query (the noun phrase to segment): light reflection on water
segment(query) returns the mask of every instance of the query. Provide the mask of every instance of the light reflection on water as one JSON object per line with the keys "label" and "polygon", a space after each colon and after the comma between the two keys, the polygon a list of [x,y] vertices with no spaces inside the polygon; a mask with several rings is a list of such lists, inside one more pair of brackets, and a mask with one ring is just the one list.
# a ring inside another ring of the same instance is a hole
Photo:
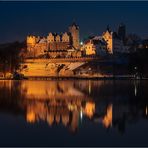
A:
{"label": "light reflection on water", "polygon": [[[141,121],[143,125],[148,122],[147,120],[148,118],[147,108],[148,104],[147,93],[147,81],[98,81],[86,80],[56,81],[58,80],[50,81],[26,81],[0,81],[0,114],[4,116],[0,118],[1,122],[8,117],[6,115],[12,115],[15,120],[17,117],[16,127],[23,123],[22,127],[28,126],[32,128],[37,125],[39,126],[36,131],[46,127],[46,132],[58,132],[64,137],[69,133],[75,133],[73,138],[68,137],[69,142],[69,146],[86,146],[87,142],[85,139],[86,133],[90,135],[90,127],[94,133],[91,133],[91,138],[96,142],[89,142],[89,146],[107,146],[106,143],[102,144],[94,139],[98,136],[101,136],[99,133],[95,133],[95,131],[101,131],[102,136],[107,133],[108,135],[111,134],[112,138],[112,142],[108,143],[113,146],[118,144],[113,140],[115,140],[114,136],[117,136],[116,130],[118,134],[119,132],[118,139],[120,134],[125,135],[130,131],[129,126],[134,125]],[[40,146],[58,146],[59,142],[54,144],[50,141],[45,143],[42,142],[45,137],[40,137]],[[36,135],[33,134],[32,140],[26,142],[31,145],[36,146],[37,142],[34,142]],[[145,128],[144,130],[148,129],[148,126],[144,126],[139,125],[139,129]],[[78,138],[84,138],[82,141],[76,140],[76,142],[70,141]],[[133,135],[138,137],[137,131],[136,133],[137,128],[133,134]],[[143,141],[146,143],[141,142],[137,144],[141,144],[148,145],[146,141]],[[119,145],[128,145],[128,143],[122,143],[122,140]],[[3,126],[3,130],[7,130],[7,126]],[[28,134],[29,132],[28,127],[25,132]],[[131,140],[131,145],[136,144]],[[45,134],[49,136],[53,136],[47,133]],[[21,136],[26,138],[25,134]],[[17,118],[19,115],[22,118]],[[0,125],[0,129],[2,129],[1,124]],[[15,143],[14,146],[18,144],[13,141]],[[20,144],[24,144],[21,141]],[[63,144],[61,142],[61,147]],[[66,132],[68,129],[68,133]],[[106,131],[111,130],[108,132]]]}

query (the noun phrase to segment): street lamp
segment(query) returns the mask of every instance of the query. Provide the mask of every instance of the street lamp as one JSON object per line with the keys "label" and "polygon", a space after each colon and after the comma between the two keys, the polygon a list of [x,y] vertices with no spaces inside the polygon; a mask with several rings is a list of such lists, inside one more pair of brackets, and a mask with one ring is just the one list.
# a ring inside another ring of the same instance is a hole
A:
{"label": "street lamp", "polygon": [[83,42],[81,40],[80,45],[83,45]]}

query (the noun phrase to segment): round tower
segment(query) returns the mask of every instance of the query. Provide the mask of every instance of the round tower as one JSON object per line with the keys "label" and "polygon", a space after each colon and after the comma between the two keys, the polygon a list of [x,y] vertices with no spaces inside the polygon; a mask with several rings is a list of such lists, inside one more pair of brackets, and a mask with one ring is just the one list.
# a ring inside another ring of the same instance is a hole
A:
{"label": "round tower", "polygon": [[80,47],[79,42],[79,29],[78,24],[77,26],[74,22],[69,28],[69,31],[71,35],[72,39],[72,44],[75,49],[79,49],[79,45]]}

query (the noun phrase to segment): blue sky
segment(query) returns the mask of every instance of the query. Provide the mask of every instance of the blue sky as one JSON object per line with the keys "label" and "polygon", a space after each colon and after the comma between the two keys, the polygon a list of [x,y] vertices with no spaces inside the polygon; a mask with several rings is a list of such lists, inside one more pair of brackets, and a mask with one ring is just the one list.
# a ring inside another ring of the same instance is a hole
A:
{"label": "blue sky", "polygon": [[80,29],[80,35],[81,39],[85,38],[89,35],[93,34],[94,35],[101,35],[103,31],[105,31],[107,25],[109,24],[112,30],[115,31],[117,30],[119,24],[122,22],[126,25],[127,33],[135,33],[139,35],[143,38],[148,38],[148,1],[139,2],[125,1],[124,2],[116,1],[113,2],[107,1],[102,2],[98,1],[89,2],[79,1],[72,2],[70,1],[61,2],[61,1],[50,2],[43,1],[45,2],[18,2],[20,1],[13,2],[9,1],[9,2],[0,1],[0,43],[9,42],[18,40],[23,41],[27,35],[32,34],[36,35],[45,36],[50,32],[63,32],[67,31],[68,27],[74,20],[79,25]]}

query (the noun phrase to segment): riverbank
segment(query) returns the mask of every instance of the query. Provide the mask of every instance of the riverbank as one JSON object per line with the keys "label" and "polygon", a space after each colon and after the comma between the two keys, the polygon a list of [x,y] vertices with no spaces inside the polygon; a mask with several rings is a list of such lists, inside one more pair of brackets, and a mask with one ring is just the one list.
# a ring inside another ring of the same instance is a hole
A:
{"label": "riverbank", "polygon": [[55,80],[53,79],[58,80],[71,80],[75,79],[76,81],[76,79],[83,80],[148,80],[148,78],[141,78],[127,77],[104,77],[90,76],[70,76],[72,77],[64,76],[51,76],[49,77],[28,77],[25,79],[32,80]]}
{"label": "riverbank", "polygon": [[136,78],[133,76],[107,76],[103,77],[93,76],[39,76],[41,77],[35,76],[28,76],[30,77],[16,78],[0,78],[0,80],[78,80],[76,79],[83,80],[148,80],[148,78],[143,78],[145,77],[141,78]]}

